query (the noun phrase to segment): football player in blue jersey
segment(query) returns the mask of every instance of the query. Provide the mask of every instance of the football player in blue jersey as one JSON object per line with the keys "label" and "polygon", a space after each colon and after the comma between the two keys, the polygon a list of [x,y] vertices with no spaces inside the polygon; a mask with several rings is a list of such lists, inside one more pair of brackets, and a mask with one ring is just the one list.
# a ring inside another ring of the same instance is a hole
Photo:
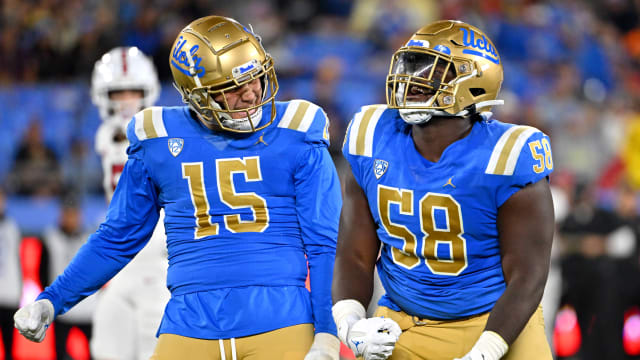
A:
{"label": "football player in blue jersey", "polygon": [[[14,317],[16,326],[23,335],[34,341],[42,341],[47,327],[56,315],[63,313],[84,297],[94,292],[126,265],[147,242],[163,208],[169,261],[167,284],[171,295],[158,331],[159,339],[152,359],[337,359],[339,348],[336,327],[332,317],[330,292],[341,203],[339,179],[328,151],[328,120],[322,108],[305,101],[275,102],[278,87],[273,62],[252,30],[229,18],[210,16],[193,21],[180,32],[171,51],[169,62],[175,85],[187,105],[182,107],[150,107],[136,114],[128,126],[128,158],[109,207],[106,220],[81,249],[66,270],[32,303],[19,310]],[[304,287],[308,270],[310,278],[311,293]]]}
{"label": "football player in blue jersey", "polygon": [[[552,359],[545,335],[540,303],[548,270],[554,222],[548,179],[553,167],[549,138],[535,128],[504,123],[491,119],[490,108],[502,102],[496,99],[503,79],[501,59],[494,45],[481,30],[460,21],[438,21],[421,28],[393,56],[387,80],[387,105],[364,106],[350,123],[342,150],[352,170],[347,176],[333,283],[333,313],[341,340],[366,359],[492,360],[505,359]],[[374,318],[365,318],[365,307],[371,296],[374,265],[386,290]]]}

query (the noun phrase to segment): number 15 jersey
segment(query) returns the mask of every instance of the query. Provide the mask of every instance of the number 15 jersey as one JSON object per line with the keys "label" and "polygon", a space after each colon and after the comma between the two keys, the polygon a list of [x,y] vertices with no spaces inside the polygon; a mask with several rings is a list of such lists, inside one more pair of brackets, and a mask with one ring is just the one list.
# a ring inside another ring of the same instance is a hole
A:
{"label": "number 15 jersey", "polygon": [[[163,208],[169,258],[167,283],[172,296],[166,308],[159,332],[206,339],[216,339],[246,336],[303,323],[313,323],[317,332],[337,333],[331,315],[330,289],[341,202],[339,181],[328,150],[328,119],[320,107],[305,101],[276,102],[274,123],[254,134],[217,133],[205,128],[186,107],[152,107],[138,113],[128,127],[129,157],[119,181],[105,221],[79,252],[65,272],[40,296],[51,300],[57,313],[65,311],[83,296],[90,294],[120,270],[147,242],[157,221],[159,209]],[[263,106],[263,123],[271,114],[271,104]],[[310,270],[311,294],[306,290],[307,260]]]}
{"label": "number 15 jersey", "polygon": [[354,116],[346,135],[343,152],[350,165],[355,178],[366,195],[382,246],[381,256],[377,264],[381,280],[386,292],[378,304],[423,318],[438,319],[457,319],[490,311],[506,287],[501,265],[500,250],[497,224],[498,208],[513,194],[528,184],[534,183],[548,176],[553,167],[549,138],[533,127],[513,125],[484,119],[475,123],[467,136],[453,143],[445,149],[438,162],[430,162],[417,152],[413,142],[410,126],[403,121],[396,110],[380,105],[366,106]]}

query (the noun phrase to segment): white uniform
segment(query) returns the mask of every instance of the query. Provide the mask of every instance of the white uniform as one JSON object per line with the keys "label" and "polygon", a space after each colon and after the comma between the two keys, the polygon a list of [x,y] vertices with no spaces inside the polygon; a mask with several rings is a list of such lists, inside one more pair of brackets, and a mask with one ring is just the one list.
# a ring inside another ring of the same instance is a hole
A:
{"label": "white uniform", "polygon": [[[155,336],[164,312],[164,308],[170,297],[170,293],[166,287],[166,276],[168,264],[163,223],[163,213],[162,213],[152,237],[146,247],[100,291],[99,300],[93,319],[93,335],[91,341],[91,351],[94,358],[99,359],[149,359],[153,352],[157,341]],[[96,135],[96,150],[102,159],[105,193],[110,200],[127,158],[126,151],[128,141],[116,141],[117,133],[123,134],[116,124],[106,122],[101,124]]]}
{"label": "white uniform", "polygon": [[0,221],[0,290],[0,307],[13,309],[18,307],[20,301],[22,286],[19,249],[21,240],[20,232],[14,220],[10,218],[5,218]]}

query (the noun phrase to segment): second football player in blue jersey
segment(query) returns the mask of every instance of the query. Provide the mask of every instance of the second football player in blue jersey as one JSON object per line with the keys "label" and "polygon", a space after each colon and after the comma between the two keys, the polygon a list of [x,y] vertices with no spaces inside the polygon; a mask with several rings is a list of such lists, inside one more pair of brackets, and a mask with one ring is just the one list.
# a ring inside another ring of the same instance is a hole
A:
{"label": "second football player in blue jersey", "polygon": [[[502,123],[491,118],[489,110],[501,102],[496,100],[503,78],[501,59],[494,45],[482,31],[465,23],[454,21],[439,21],[421,28],[394,54],[387,80],[387,105],[366,106],[354,117],[347,132],[343,152],[352,170],[346,177],[344,206],[341,221],[333,289],[334,313],[340,338],[365,359],[491,360],[506,359],[551,359],[539,305],[547,275],[554,224],[552,203],[548,181],[553,165],[549,138],[535,128]],[[366,319],[364,308],[371,296],[375,262],[386,292],[379,302],[378,317]]]}
{"label": "second football player in blue jersey", "polygon": [[[331,311],[330,291],[341,202],[339,181],[329,153],[328,119],[320,107],[305,101],[275,102],[278,86],[273,62],[252,30],[229,18],[211,16],[195,20],[180,32],[171,51],[169,63],[177,88],[188,106],[171,108],[153,107],[139,112],[130,123],[127,132],[129,141],[128,158],[107,213],[107,219],[79,252],[64,273],[32,303],[15,313],[16,327],[28,338],[41,342],[53,317],[66,311],[84,297],[94,292],[119,271],[147,243],[158,217],[159,209],[164,208],[169,264],[167,283],[171,295],[158,332],[160,337],[152,359],[337,359],[339,346]],[[311,295],[304,286],[309,265]]]}

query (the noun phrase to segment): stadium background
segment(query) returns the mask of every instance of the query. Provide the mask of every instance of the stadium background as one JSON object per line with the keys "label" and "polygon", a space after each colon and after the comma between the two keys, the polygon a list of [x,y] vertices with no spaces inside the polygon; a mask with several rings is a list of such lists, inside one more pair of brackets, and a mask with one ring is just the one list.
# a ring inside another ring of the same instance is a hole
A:
{"label": "stadium background", "polygon": [[[104,52],[121,45],[137,46],[153,58],[163,85],[158,105],[181,105],[179,95],[172,87],[167,55],[178,31],[193,19],[210,14],[228,15],[253,26],[274,58],[280,87],[278,100],[307,99],[325,108],[331,120],[332,152],[340,173],[346,168],[339,152],[346,124],[361,105],[384,102],[384,81],[392,53],[418,28],[435,19],[461,19],[486,31],[502,56],[505,78],[500,97],[506,105],[494,109],[497,120],[536,126],[551,136],[555,168],[552,178],[558,225],[549,284],[544,302],[550,338],[555,327],[558,352],[574,359],[625,359],[640,354],[640,312],[633,306],[640,305],[640,282],[638,242],[640,235],[638,192],[640,188],[640,0],[538,1],[324,0],[189,1],[5,0],[1,4],[0,39],[0,211],[3,223],[15,222],[21,237],[40,239],[70,216],[78,216],[77,233],[92,232],[105,215],[101,164],[94,150],[94,135],[101,120],[89,97],[89,81],[93,64]],[[43,286],[48,284],[47,266],[52,260],[45,248],[40,270]],[[7,233],[0,230],[0,263],[13,255],[3,241]],[[13,284],[0,273],[0,285],[23,288],[23,284]],[[0,304],[7,313],[18,306],[9,300]],[[555,309],[566,310],[568,304],[577,311],[559,311],[558,324],[554,327]],[[10,359],[10,343],[0,355]],[[2,317],[4,332],[10,319]],[[579,329],[572,326],[576,313]]]}

